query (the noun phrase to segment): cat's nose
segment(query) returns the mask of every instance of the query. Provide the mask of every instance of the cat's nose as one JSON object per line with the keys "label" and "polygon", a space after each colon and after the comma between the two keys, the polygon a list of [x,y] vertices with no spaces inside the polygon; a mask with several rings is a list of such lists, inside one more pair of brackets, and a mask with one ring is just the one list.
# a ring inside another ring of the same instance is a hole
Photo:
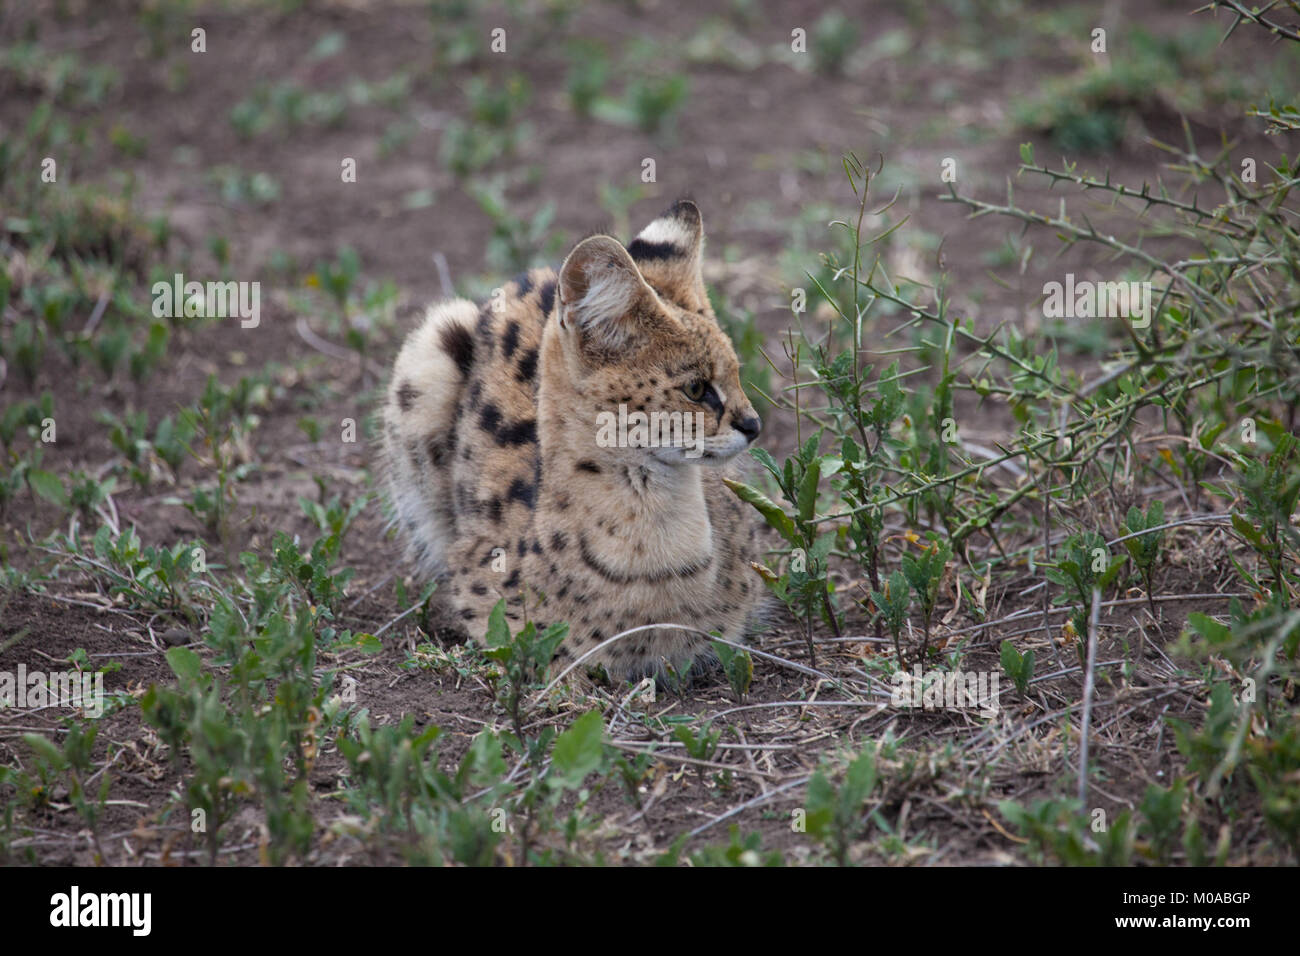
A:
{"label": "cat's nose", "polygon": [[736,429],[746,436],[747,440],[751,442],[759,435],[762,425],[761,419],[757,415],[753,415],[742,419],[734,420],[733,424]]}

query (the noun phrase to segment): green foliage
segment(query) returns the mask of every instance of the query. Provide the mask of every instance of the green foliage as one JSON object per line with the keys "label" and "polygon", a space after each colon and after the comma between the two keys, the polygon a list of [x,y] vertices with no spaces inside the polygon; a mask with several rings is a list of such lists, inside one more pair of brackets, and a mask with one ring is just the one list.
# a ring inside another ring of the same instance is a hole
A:
{"label": "green foliage", "polygon": [[864,751],[851,760],[838,785],[832,783],[825,768],[819,768],[809,780],[806,798],[806,824],[807,833],[827,846],[837,864],[844,867],[849,861],[849,851],[866,824],[864,807],[878,783],[875,748],[869,745]]}
{"label": "green foliage", "polygon": [[904,553],[901,561],[902,572],[915,597],[921,613],[924,627],[924,641],[920,654],[922,660],[927,659],[932,618],[944,574],[952,555],[951,546],[930,532],[930,543],[918,559]]}
{"label": "green foliage", "polygon": [[520,75],[512,75],[498,86],[481,77],[472,77],[465,88],[470,120],[455,119],[449,122],[442,135],[440,150],[442,163],[458,177],[468,177],[495,162],[513,156],[520,144],[531,136],[531,126],[520,118],[532,96],[528,81]]}
{"label": "green foliage", "polygon": [[859,31],[857,25],[841,11],[837,9],[827,11],[816,21],[809,36],[810,50],[818,70],[831,75],[841,74],[850,55],[857,49],[859,42]]}
{"label": "green foliage", "polygon": [[609,61],[602,46],[592,42],[575,41],[569,48],[570,63],[566,78],[566,87],[572,109],[579,116],[585,118],[590,117],[595,103],[605,92],[609,78]]}
{"label": "green foliage", "polygon": [[724,478],[724,482],[739,498],[752,506],[792,546],[791,557],[785,572],[778,576],[770,572],[763,577],[769,588],[804,621],[809,655],[815,666],[816,657],[812,631],[816,615],[838,630],[828,574],[828,556],[835,540],[835,532],[819,533],[816,511],[820,479],[834,475],[843,465],[838,457],[818,454],[820,435],[813,435],[781,466],[762,448],[753,448],[750,453],[771,475],[791,509],[789,513],[755,488],[734,479]]}
{"label": "green foliage", "polygon": [[746,650],[721,641],[712,641],[711,645],[719,660],[737,702],[742,704],[749,691],[753,676],[753,664],[751,654]]}
{"label": "green foliage", "polygon": [[1102,592],[1115,580],[1127,559],[1122,555],[1112,557],[1104,539],[1093,531],[1071,535],[1061,547],[1062,555],[1055,564],[1044,566],[1044,574],[1049,581],[1065,588],[1065,592],[1057,596],[1057,602],[1077,605],[1071,620],[1075,633],[1085,635],[1088,630],[1088,619],[1094,588]]}
{"label": "green foliage", "polygon": [[636,124],[643,132],[654,133],[669,127],[686,100],[689,92],[689,80],[682,73],[666,77],[635,78],[629,85],[625,95]]}
{"label": "green foliage", "polygon": [[[692,853],[690,857],[693,867],[780,867],[784,862],[780,850],[763,851],[762,846],[762,836],[757,831],[742,837],[739,827],[732,826],[729,831],[729,840],[726,846],[708,846]],[[658,865],[666,866],[677,865],[677,847],[659,861]]]}
{"label": "green foliage", "polygon": [[899,666],[903,666],[903,655],[901,649],[901,636],[906,624],[911,604],[911,591],[906,576],[898,570],[892,572],[886,584],[884,591],[872,590],[871,599],[881,619],[888,628],[893,639]]}
{"label": "green foliage", "polygon": [[1090,816],[1082,812],[1076,800],[1044,799],[1025,807],[1011,800],[999,802],[998,809],[1002,816],[1029,841],[1028,847],[1035,862],[1040,863],[1050,859],[1072,866],[1127,866],[1132,864],[1136,830],[1132,812],[1127,810],[1118,814],[1103,828],[1093,833]]}
{"label": "green foliage", "polygon": [[[1155,616],[1152,575],[1157,561],[1160,557],[1164,531],[1152,531],[1133,538],[1129,538],[1123,542],[1145,583],[1149,602],[1153,617]],[[1166,524],[1163,501],[1155,500],[1148,508],[1145,514],[1135,506],[1130,508],[1125,521],[1125,528],[1128,534],[1137,534]]]}
{"label": "green foliage", "polygon": [[524,218],[514,212],[504,194],[504,182],[498,178],[487,182],[475,183],[470,189],[471,194],[492,223],[492,231],[487,243],[486,259],[494,271],[505,273],[518,272],[542,263],[556,256],[564,242],[563,236],[552,229],[557,206],[551,200],[540,206],[531,217]]}
{"label": "green foliage", "polygon": [[1096,153],[1115,149],[1121,143],[1128,119],[1170,103],[1178,113],[1201,109],[1224,98],[1228,82],[1213,66],[1216,29],[1208,26],[1198,31],[1156,35],[1138,26],[1124,32],[1122,41],[1111,31],[1109,42],[1123,44],[1123,51],[1108,51],[1106,57],[1088,53],[1086,66],[1062,77],[1052,78],[1013,106],[1012,114],[1019,126],[1051,135],[1055,147],[1068,154]]}
{"label": "green foliage", "polygon": [[1010,640],[1005,640],[1001,643],[1000,652],[1000,660],[1003,671],[1013,682],[1018,690],[1022,695],[1026,693],[1034,672],[1034,650],[1027,649],[1023,655],[1018,652]]}
{"label": "green foliage", "polygon": [[673,737],[684,746],[688,755],[693,759],[703,761],[711,761],[716,753],[717,747],[721,737],[722,728],[714,729],[711,724],[704,723],[696,731],[684,724],[679,724],[673,728]]}
{"label": "green foliage", "polygon": [[[119,595],[133,606],[145,610],[160,610],[190,621],[197,619],[192,589],[204,563],[199,543],[180,543],[167,547],[144,546],[134,528],[129,528],[115,536],[107,524],[98,529],[93,539],[93,552],[111,597]],[[79,562],[90,560],[79,554],[73,554]]]}

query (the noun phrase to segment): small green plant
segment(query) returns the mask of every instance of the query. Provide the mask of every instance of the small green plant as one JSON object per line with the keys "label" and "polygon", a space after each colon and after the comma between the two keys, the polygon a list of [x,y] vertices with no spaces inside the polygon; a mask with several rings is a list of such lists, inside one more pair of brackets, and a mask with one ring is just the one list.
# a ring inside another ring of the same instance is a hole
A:
{"label": "small green plant", "polygon": [[638,127],[645,133],[652,134],[670,128],[689,95],[689,81],[684,74],[676,74],[668,77],[634,79],[629,85],[625,95],[630,110]]}
{"label": "small green plant", "polygon": [[112,778],[105,767],[96,792],[87,792],[86,785],[95,775],[93,753],[99,727],[93,722],[84,725],[74,720],[68,725],[62,748],[43,735],[31,733],[23,734],[23,739],[35,756],[42,789],[47,794],[52,781],[65,773],[68,780],[68,798],[73,807],[86,823],[93,843],[98,861],[102,863],[106,859],[100,841],[100,829],[108,799]]}
{"label": "small green plant", "polygon": [[[134,528],[128,528],[116,536],[107,524],[96,531],[92,544],[97,566],[91,566],[103,575],[109,596],[120,595],[132,605],[142,609],[164,611],[192,623],[197,623],[198,617],[191,590],[194,582],[207,567],[202,545],[198,543],[181,543],[168,547],[144,546]],[[73,558],[84,564],[87,560],[77,552],[71,551]]]}
{"label": "small green plant", "polygon": [[500,670],[498,683],[492,687],[494,695],[509,717],[516,732],[511,745],[521,749],[527,748],[530,759],[539,761],[541,754],[540,746],[526,747],[529,739],[524,730],[524,706],[527,694],[547,672],[555,652],[568,631],[568,624],[553,624],[540,633],[531,621],[526,623],[517,635],[511,635],[506,616],[505,600],[497,601],[490,614],[486,634],[484,656],[497,664]]}
{"label": "small green plant", "polygon": [[[1291,520],[1300,497],[1300,454],[1296,437],[1289,433],[1280,434],[1275,448],[1263,461],[1249,457],[1243,461],[1237,485],[1241,505],[1232,512],[1232,528],[1260,554],[1270,573],[1272,590],[1279,595],[1294,597],[1296,582],[1300,579],[1291,568],[1293,556],[1300,555],[1300,530],[1296,529]],[[1238,564],[1238,572],[1259,591],[1265,587],[1255,574]]]}
{"label": "small green plant", "polygon": [[531,126],[520,118],[532,96],[528,81],[520,75],[513,75],[498,86],[480,77],[473,77],[467,84],[465,90],[470,120],[451,120],[444,130],[440,146],[442,163],[459,177],[467,177],[496,161],[513,155],[519,144],[531,136]]}
{"label": "small green plant", "polygon": [[859,32],[856,24],[839,10],[829,10],[814,23],[810,38],[810,45],[816,67],[820,71],[830,75],[838,75],[842,73],[849,57],[857,48],[859,41]]}
{"label": "small green plant", "polygon": [[474,183],[469,191],[493,225],[486,249],[486,260],[494,271],[505,273],[518,272],[554,258],[565,243],[565,237],[553,228],[557,205],[552,201],[545,202],[528,219],[515,214],[505,196],[503,180],[495,179],[490,181]]}
{"label": "small green plant", "polygon": [[190,501],[183,503],[184,507],[203,523],[207,531],[222,540],[226,539],[229,514],[234,504],[236,483],[244,479],[255,466],[250,462],[236,464],[239,448],[260,421],[253,409],[268,402],[268,390],[264,381],[246,376],[229,388],[221,386],[215,375],[210,375],[197,404],[181,411],[176,433],[194,436],[205,455],[199,454],[192,443],[186,446],[192,455],[215,474],[215,486],[199,486],[192,490]]}
{"label": "small green plant", "polygon": [[903,572],[895,570],[890,576],[883,591],[875,590],[871,591],[871,599],[881,620],[889,630],[893,640],[897,663],[900,668],[905,666],[905,661],[901,646],[901,635],[907,623],[908,612],[911,606],[911,589]]}
{"label": "small green plant", "polygon": [[842,867],[848,864],[851,848],[866,824],[863,808],[878,784],[877,755],[874,747],[870,745],[850,761],[838,786],[832,783],[826,767],[819,767],[809,781],[806,795],[805,820],[806,832],[827,846],[835,862]]}
{"label": "small green plant", "polygon": [[711,761],[715,755],[722,732],[721,728],[714,729],[711,724],[705,723],[696,729],[684,724],[679,724],[673,728],[673,737],[685,747],[688,756],[695,760],[704,761]]}
{"label": "small green plant", "polygon": [[840,457],[818,454],[820,434],[812,435],[782,467],[762,448],[752,449],[751,454],[772,476],[793,511],[793,516],[757,489],[737,480],[724,477],[724,482],[739,498],[752,506],[792,546],[790,560],[785,572],[779,576],[770,572],[763,577],[768,587],[803,620],[810,661],[816,663],[813,629],[818,615],[838,633],[839,627],[832,603],[827,559],[836,537],[833,531],[822,532],[818,529],[816,510],[820,479],[836,473],[842,465]]}
{"label": "small green plant", "polygon": [[[1123,542],[1127,550],[1143,579],[1152,616],[1156,616],[1154,600],[1152,575],[1160,555],[1164,535],[1163,531],[1153,531],[1130,538]],[[1129,509],[1125,522],[1126,533],[1131,535],[1157,528],[1165,524],[1164,503],[1156,499],[1148,508],[1145,514],[1135,506]]]}
{"label": "small green plant", "polygon": [[1027,649],[1023,655],[1018,651],[1010,640],[1003,640],[1000,649],[1000,661],[1003,670],[1012,681],[1021,695],[1025,695],[1034,672],[1035,655],[1033,649]]}
{"label": "small green plant", "polygon": [[566,88],[573,111],[579,116],[585,118],[590,117],[596,101],[606,92],[609,76],[609,62],[602,46],[591,42],[576,42],[569,47],[570,64],[566,78]]}
{"label": "small green plant", "polygon": [[308,283],[318,287],[333,300],[340,316],[346,318],[349,300],[356,285],[361,266],[359,257],[351,247],[343,247],[333,261],[325,260],[318,263]]}
{"label": "small green plant", "polygon": [[1044,566],[1044,573],[1048,580],[1065,588],[1065,592],[1058,596],[1057,602],[1077,605],[1070,620],[1074,633],[1082,637],[1088,633],[1088,618],[1094,589],[1104,592],[1115,579],[1127,559],[1124,555],[1111,557],[1105,540],[1093,531],[1071,535],[1062,546],[1063,554],[1054,565]]}
{"label": "small green plant", "polygon": [[[732,826],[729,831],[728,843],[723,846],[701,848],[690,855],[691,864],[698,867],[777,867],[784,865],[784,858],[779,850],[764,851],[762,847],[762,834],[754,832],[742,837],[739,827]],[[676,846],[655,864],[662,866],[677,866],[680,849]]]}
{"label": "small green plant", "polygon": [[916,598],[921,614],[924,629],[923,642],[919,657],[923,661],[927,659],[931,633],[931,623],[943,577],[952,554],[951,546],[931,532],[927,536],[931,541],[918,559],[906,554],[902,557],[902,572]]}
{"label": "small green plant", "polygon": [[1070,866],[1129,866],[1132,862],[1136,829],[1132,811],[1124,810],[1095,833],[1091,826],[1092,817],[1083,813],[1077,800],[1044,799],[1026,807],[1010,800],[999,802],[998,808],[1003,817],[1027,839],[1033,860],[1040,863],[1049,858]]}
{"label": "small green plant", "polygon": [[742,703],[749,691],[753,676],[753,666],[752,657],[747,649],[735,647],[730,644],[714,640],[711,645],[721,664],[737,703]]}

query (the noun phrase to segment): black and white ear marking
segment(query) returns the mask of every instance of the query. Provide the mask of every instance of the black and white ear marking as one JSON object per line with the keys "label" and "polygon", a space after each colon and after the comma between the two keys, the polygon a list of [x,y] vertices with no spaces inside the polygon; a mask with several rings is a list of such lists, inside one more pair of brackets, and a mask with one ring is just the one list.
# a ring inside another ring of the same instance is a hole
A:
{"label": "black and white ear marking", "polygon": [[628,247],[629,254],[637,263],[648,262],[678,260],[688,264],[699,261],[703,239],[702,217],[697,206],[689,200],[679,200],[662,215],[647,225]]}
{"label": "black and white ear marking", "polygon": [[629,254],[617,240],[607,236],[593,236],[579,243],[570,253],[560,269],[558,322],[565,331],[576,331],[606,349],[616,349],[624,345],[636,329],[638,308],[654,296]]}
{"label": "black and white ear marking", "polygon": [[702,218],[696,205],[688,200],[680,200],[659,217],[648,224],[627,248],[647,282],[663,296],[689,311],[700,312],[708,309],[708,299],[702,271],[703,233]]}

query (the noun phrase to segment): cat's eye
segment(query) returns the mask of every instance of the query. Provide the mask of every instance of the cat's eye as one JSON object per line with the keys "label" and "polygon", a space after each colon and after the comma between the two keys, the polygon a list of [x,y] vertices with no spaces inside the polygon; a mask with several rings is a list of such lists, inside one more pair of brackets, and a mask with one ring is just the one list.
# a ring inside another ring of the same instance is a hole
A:
{"label": "cat's eye", "polygon": [[703,380],[696,380],[682,387],[683,392],[687,398],[694,402],[699,402],[703,401],[708,391],[709,387],[708,383]]}

